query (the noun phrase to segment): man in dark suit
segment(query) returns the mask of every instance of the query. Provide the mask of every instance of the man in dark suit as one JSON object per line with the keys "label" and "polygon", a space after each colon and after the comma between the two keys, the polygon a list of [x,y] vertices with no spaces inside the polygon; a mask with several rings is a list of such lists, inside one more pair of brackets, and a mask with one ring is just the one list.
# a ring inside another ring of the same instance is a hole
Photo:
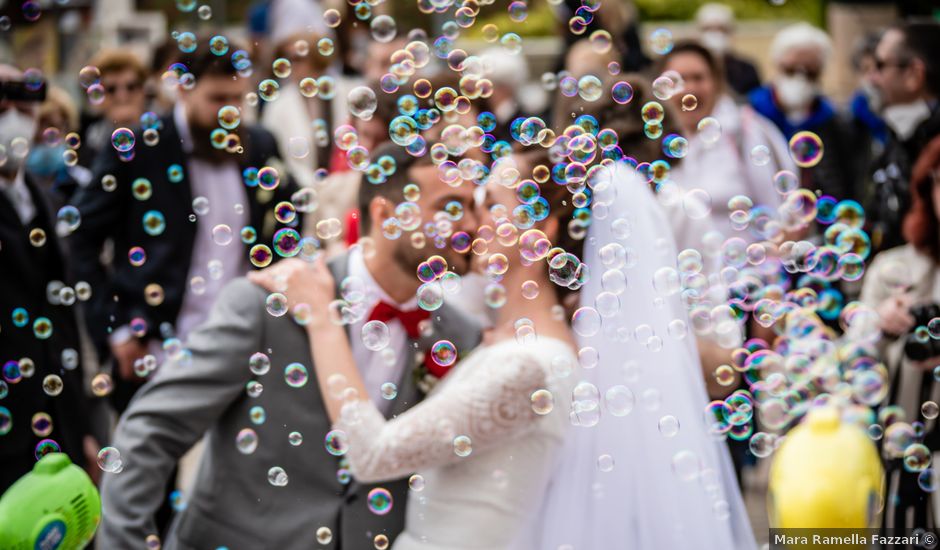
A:
{"label": "man in dark suit", "polygon": [[875,70],[873,82],[881,102],[880,114],[889,130],[884,150],[871,167],[873,189],[867,193],[870,203],[865,208],[872,238],[873,254],[904,243],[902,228],[903,220],[911,205],[911,174],[914,164],[927,144],[940,134],[940,62],[936,53],[940,47],[940,26],[935,22],[911,22],[893,27],[884,33],[875,51]]}
{"label": "man in dark suit", "polygon": [[[279,255],[297,254],[299,235],[288,228],[299,227],[300,215],[284,204],[275,215],[276,206],[290,199],[294,186],[279,163],[275,139],[262,128],[239,124],[242,105],[251,85],[234,43],[224,54],[217,41],[212,52],[208,40],[201,38],[195,51],[185,55],[174,65],[179,81],[179,100],[170,117],[145,122],[145,127],[116,130],[112,145],[95,160],[93,182],[74,199],[83,221],[70,239],[77,273],[93,287],[94,297],[88,309],[88,326],[99,352],[114,358],[115,385],[114,404],[122,411],[139,384],[145,380],[163,357],[163,343],[170,338],[182,338],[204,320],[223,283],[245,273],[251,265],[263,266]],[[101,262],[103,244],[113,242],[113,261]],[[271,240],[279,228],[287,229],[276,248]]]}
{"label": "man in dark suit", "polygon": [[[43,454],[60,450],[68,454],[73,461],[96,472],[95,455],[98,445],[90,435],[87,404],[82,386],[81,354],[74,306],[85,294],[71,286],[57,235],[57,221],[40,189],[23,172],[23,156],[11,153],[0,169],[0,324],[0,363],[3,369],[0,384],[0,464],[0,494],[28,471]],[[41,98],[41,87],[34,90],[20,89],[21,94],[12,95],[7,86],[21,84],[21,72],[9,66],[0,66],[0,144],[9,152],[13,141],[30,142],[35,134],[38,102]],[[65,213],[61,217],[64,221],[75,219]]]}

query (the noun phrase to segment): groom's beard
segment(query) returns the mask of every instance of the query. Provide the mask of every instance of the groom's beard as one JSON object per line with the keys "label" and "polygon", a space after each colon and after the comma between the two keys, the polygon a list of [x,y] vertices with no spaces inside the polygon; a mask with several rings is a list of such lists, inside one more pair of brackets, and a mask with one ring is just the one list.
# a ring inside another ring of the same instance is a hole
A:
{"label": "groom's beard", "polygon": [[420,264],[425,261],[432,255],[440,255],[446,259],[449,270],[461,276],[465,275],[470,272],[470,265],[473,253],[459,254],[451,250],[438,250],[429,242],[422,248],[415,248],[405,236],[399,238],[392,252],[392,262],[405,273],[414,273]]}
{"label": "groom's beard", "polygon": [[[211,142],[210,135],[215,128],[208,128],[202,127],[190,120],[190,130],[193,146],[192,156],[199,159],[212,164],[222,164],[226,162],[233,161],[238,158],[239,153],[230,153],[223,148],[219,149],[215,148]],[[231,132],[237,134],[241,137],[238,130]],[[242,145],[244,148],[244,141]]]}

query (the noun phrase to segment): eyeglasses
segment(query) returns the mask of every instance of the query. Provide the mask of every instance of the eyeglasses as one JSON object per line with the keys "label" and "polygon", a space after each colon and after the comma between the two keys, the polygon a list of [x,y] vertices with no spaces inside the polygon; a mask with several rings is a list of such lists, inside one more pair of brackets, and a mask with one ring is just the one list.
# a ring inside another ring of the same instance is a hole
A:
{"label": "eyeglasses", "polygon": [[129,93],[133,93],[139,91],[143,86],[138,82],[132,82],[130,83],[119,84],[105,85],[104,87],[107,94],[112,95],[116,93],[121,90],[127,91]]}
{"label": "eyeglasses", "polygon": [[908,61],[898,61],[890,62],[876,57],[874,60],[874,64],[875,68],[878,72],[882,72],[885,68],[890,67],[905,68],[911,63]]}
{"label": "eyeglasses", "polygon": [[820,75],[820,70],[797,66],[796,67],[788,66],[780,67],[781,72],[787,76],[803,75],[809,80],[814,81],[818,79]]}

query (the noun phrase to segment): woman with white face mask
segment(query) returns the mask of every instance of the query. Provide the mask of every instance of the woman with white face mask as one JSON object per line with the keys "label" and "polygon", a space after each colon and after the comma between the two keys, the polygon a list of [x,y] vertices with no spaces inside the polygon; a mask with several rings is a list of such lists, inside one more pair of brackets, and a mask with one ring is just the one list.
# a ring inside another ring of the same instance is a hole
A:
{"label": "woman with white face mask", "polygon": [[806,23],[800,23],[783,29],[775,37],[771,46],[771,53],[775,67],[775,75],[770,83],[750,93],[749,102],[756,111],[773,121],[788,140],[800,131],[814,132],[822,141],[825,152],[817,165],[801,169],[801,180],[803,187],[829,195],[838,200],[855,199],[857,195],[854,185],[858,168],[853,161],[854,140],[848,123],[838,113],[835,106],[822,93],[821,76],[833,47],[826,33]]}

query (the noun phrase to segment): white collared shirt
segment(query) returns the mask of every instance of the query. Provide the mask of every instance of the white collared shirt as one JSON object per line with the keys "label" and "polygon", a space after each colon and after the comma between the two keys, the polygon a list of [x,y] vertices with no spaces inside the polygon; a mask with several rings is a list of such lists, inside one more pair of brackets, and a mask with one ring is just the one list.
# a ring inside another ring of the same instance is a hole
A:
{"label": "white collared shirt", "polygon": [[354,245],[348,252],[348,277],[358,278],[366,292],[364,316],[349,326],[350,341],[352,353],[370,398],[383,414],[387,415],[394,401],[383,397],[382,385],[390,381],[399,389],[404,376],[412,376],[409,367],[413,365],[414,350],[409,348],[408,336],[402,323],[396,319],[388,321],[389,341],[387,348],[395,352],[394,364],[388,365],[383,357],[383,350],[372,351],[365,347],[361,335],[363,326],[367,323],[372,310],[380,301],[384,301],[403,311],[417,310],[417,298],[414,297],[405,304],[400,304],[389,297],[375,281],[365,263],[360,247]]}
{"label": "white collared shirt", "polygon": [[[193,200],[204,196],[208,201],[208,212],[201,214],[197,213],[196,232],[184,298],[176,323],[176,336],[184,340],[189,332],[204,321],[221,288],[231,280],[246,273],[248,269],[247,254],[240,242],[239,231],[249,223],[249,207],[247,203],[247,195],[238,165],[234,160],[220,164],[213,164],[189,155],[185,166]],[[191,153],[193,146],[183,103],[179,102],[175,107],[173,115],[185,152]],[[227,244],[220,244],[213,238],[213,228],[223,224],[229,226],[232,238]],[[210,270],[210,263],[221,262],[221,274]]]}
{"label": "white collared shirt", "polygon": [[24,226],[29,224],[36,216],[37,210],[25,181],[23,170],[19,169],[12,181],[4,179],[0,179],[0,189],[5,193],[15,209],[20,220]]}
{"label": "white collared shirt", "polygon": [[[184,341],[191,330],[204,322],[222,287],[231,280],[246,273],[248,269],[248,257],[239,237],[240,229],[249,223],[249,207],[247,203],[247,195],[238,165],[233,161],[222,164],[213,164],[191,156],[193,145],[183,102],[176,102],[172,116],[180,137],[182,148],[187,157],[185,168],[192,198],[205,197],[208,201],[208,211],[203,214],[197,214],[196,229],[182,304],[175,323],[175,336]],[[231,241],[227,244],[218,244],[213,235],[213,228],[222,224],[228,225],[231,230]],[[127,325],[115,329],[109,337],[111,344],[122,344],[133,336]],[[151,340],[147,350],[162,363],[164,358],[161,340]],[[210,270],[210,263],[222,265],[220,270]]]}

